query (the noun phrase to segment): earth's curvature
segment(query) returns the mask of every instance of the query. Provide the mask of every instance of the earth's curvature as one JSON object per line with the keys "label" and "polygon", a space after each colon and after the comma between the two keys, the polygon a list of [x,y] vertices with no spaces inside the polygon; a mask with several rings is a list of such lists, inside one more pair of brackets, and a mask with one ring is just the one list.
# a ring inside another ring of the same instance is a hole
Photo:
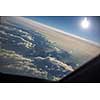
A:
{"label": "earth's curvature", "polygon": [[64,77],[71,72],[74,71],[75,65],[76,65],[72,55],[67,52],[66,52],[58,47],[57,47],[55,43],[51,43],[48,39],[39,32],[35,30],[31,30],[30,28],[25,27],[25,26],[10,22],[11,21],[1,21],[0,24],[0,72],[13,74],[22,75],[26,76],[33,77],[41,78],[55,81],[60,79]]}

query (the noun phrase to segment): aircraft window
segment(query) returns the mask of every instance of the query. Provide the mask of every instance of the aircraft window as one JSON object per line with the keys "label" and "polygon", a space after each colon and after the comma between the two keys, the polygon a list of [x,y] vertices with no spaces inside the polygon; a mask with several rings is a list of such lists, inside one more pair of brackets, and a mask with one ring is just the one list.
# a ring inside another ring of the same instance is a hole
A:
{"label": "aircraft window", "polygon": [[81,17],[55,16],[57,17],[51,16],[26,16],[24,17],[0,17],[0,72],[5,73],[11,74],[18,75],[33,77],[40,78],[48,80],[55,81],[59,80],[63,78],[77,69],[82,65],[84,64],[95,57],[100,54],[100,28],[99,30],[100,22],[100,17]]}

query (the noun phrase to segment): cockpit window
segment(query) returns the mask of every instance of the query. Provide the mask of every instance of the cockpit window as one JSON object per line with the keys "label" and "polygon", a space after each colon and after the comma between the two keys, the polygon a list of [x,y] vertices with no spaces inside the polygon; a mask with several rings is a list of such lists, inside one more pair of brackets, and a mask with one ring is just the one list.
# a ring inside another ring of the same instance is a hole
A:
{"label": "cockpit window", "polygon": [[100,17],[86,17],[56,16],[46,16],[25,16],[23,17],[0,17],[0,72],[3,73],[18,75],[26,76],[45,79],[48,80],[55,81],[59,80],[63,78],[74,71],[82,65],[84,64],[95,57],[100,54],[100,27],[99,29],[100,23]]}

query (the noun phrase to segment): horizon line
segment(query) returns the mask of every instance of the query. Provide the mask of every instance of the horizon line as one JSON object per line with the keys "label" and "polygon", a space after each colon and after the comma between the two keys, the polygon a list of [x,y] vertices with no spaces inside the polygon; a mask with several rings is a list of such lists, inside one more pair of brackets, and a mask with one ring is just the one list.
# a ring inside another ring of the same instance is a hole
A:
{"label": "horizon line", "polygon": [[[65,31],[51,26],[38,21],[28,18],[30,20],[34,21],[33,22],[43,26],[51,29],[58,32],[62,33],[67,36],[67,35],[73,37],[84,41],[98,46],[100,47],[99,43],[91,40],[89,38],[89,40],[85,38],[81,37],[77,35],[75,35],[71,33]],[[27,19],[27,18],[23,17],[26,19]]]}

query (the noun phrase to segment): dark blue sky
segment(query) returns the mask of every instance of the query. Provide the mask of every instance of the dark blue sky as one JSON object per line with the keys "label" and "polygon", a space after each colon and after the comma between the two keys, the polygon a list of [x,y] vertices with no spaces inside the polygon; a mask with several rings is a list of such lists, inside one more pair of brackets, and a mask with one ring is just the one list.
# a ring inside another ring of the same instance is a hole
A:
{"label": "dark blue sky", "polygon": [[86,39],[91,40],[100,44],[100,17],[87,17],[90,22],[90,26],[89,29],[83,29],[80,24],[81,22],[84,18],[83,16],[77,16],[79,17],[75,16],[74,17],[72,16],[30,16],[26,17],[29,18],[33,20],[35,20],[44,24],[60,29],[66,32],[68,32],[75,35],[79,36]]}

